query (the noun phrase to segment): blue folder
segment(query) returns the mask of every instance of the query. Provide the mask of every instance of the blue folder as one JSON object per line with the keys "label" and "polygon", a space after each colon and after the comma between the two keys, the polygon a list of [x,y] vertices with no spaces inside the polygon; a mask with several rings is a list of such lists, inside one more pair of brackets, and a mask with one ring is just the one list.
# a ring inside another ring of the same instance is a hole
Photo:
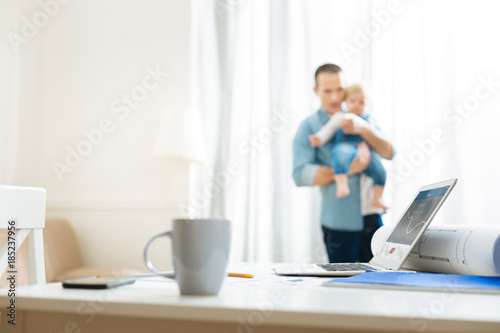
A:
{"label": "blue folder", "polygon": [[459,292],[482,293],[500,293],[500,277],[465,275],[403,272],[382,272],[368,271],[359,275],[346,278],[338,278],[327,281],[323,283],[324,286],[333,287],[377,288],[407,290],[428,290],[432,291],[451,290]]}

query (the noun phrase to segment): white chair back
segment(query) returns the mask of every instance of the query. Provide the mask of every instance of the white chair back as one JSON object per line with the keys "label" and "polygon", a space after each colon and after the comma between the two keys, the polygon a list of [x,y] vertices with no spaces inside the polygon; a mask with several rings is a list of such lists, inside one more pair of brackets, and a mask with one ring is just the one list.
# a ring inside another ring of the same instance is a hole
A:
{"label": "white chair back", "polygon": [[45,268],[44,261],[43,230],[45,223],[46,191],[42,188],[11,186],[0,185],[0,229],[7,229],[7,243],[0,252],[0,276],[6,271],[12,274],[20,274],[17,270],[17,252],[24,240],[28,237],[29,253],[29,284],[45,284]]}

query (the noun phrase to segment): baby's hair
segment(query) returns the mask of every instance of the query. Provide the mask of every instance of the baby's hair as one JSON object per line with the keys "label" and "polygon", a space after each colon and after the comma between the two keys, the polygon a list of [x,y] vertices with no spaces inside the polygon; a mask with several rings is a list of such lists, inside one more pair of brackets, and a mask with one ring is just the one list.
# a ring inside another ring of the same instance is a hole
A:
{"label": "baby's hair", "polygon": [[365,100],[368,100],[370,95],[369,93],[369,89],[363,84],[352,84],[345,89],[346,93],[346,98],[349,94],[358,93],[364,94],[363,95]]}

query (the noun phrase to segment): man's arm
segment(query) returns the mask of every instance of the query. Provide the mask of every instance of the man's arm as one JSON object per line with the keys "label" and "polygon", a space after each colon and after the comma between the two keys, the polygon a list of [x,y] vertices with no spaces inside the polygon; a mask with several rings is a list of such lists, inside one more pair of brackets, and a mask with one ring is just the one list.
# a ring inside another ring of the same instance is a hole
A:
{"label": "man's arm", "polygon": [[367,144],[378,154],[383,158],[388,159],[392,159],[394,154],[393,148],[392,144],[388,141],[382,133],[369,123],[360,117],[353,114],[348,114],[350,115],[345,117],[341,124],[341,126],[346,134],[351,134],[360,135]]}
{"label": "man's arm", "polygon": [[323,186],[334,182],[334,172],[332,168],[330,167],[323,166],[319,166],[319,167],[314,178],[314,182],[313,185]]}
{"label": "man's arm", "polygon": [[371,126],[361,129],[360,135],[367,144],[378,154],[383,158],[388,159],[392,159],[394,154],[393,147],[392,145],[384,135],[378,130]]}
{"label": "man's arm", "polygon": [[297,186],[311,186],[315,185],[315,179],[319,169],[324,167],[317,165],[315,149],[310,144],[309,139],[309,135],[314,134],[306,120],[301,123],[293,140],[293,177],[294,181]]}

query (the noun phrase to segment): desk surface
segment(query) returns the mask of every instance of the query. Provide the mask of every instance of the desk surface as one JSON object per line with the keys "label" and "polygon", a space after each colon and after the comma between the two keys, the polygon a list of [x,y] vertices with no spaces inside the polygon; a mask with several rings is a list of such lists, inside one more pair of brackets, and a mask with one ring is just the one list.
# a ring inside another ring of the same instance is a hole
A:
{"label": "desk surface", "polygon": [[[130,317],[148,319],[173,319],[178,320],[233,323],[247,329],[267,325],[308,328],[368,331],[473,332],[500,332],[500,297],[496,295],[472,294],[459,294],[449,290],[438,292],[425,292],[322,287],[321,283],[328,278],[300,278],[275,276],[270,265],[240,264],[231,266],[230,272],[255,273],[255,279],[227,278],[219,296],[180,296],[176,283],[158,278],[140,279],[135,284],[108,290],[81,290],[63,289],[60,283],[19,287],[16,300],[17,310],[25,312],[38,311],[62,314],[72,314],[84,320],[94,316]],[[4,288],[0,293],[0,306],[2,310],[8,305],[9,299]]]}

